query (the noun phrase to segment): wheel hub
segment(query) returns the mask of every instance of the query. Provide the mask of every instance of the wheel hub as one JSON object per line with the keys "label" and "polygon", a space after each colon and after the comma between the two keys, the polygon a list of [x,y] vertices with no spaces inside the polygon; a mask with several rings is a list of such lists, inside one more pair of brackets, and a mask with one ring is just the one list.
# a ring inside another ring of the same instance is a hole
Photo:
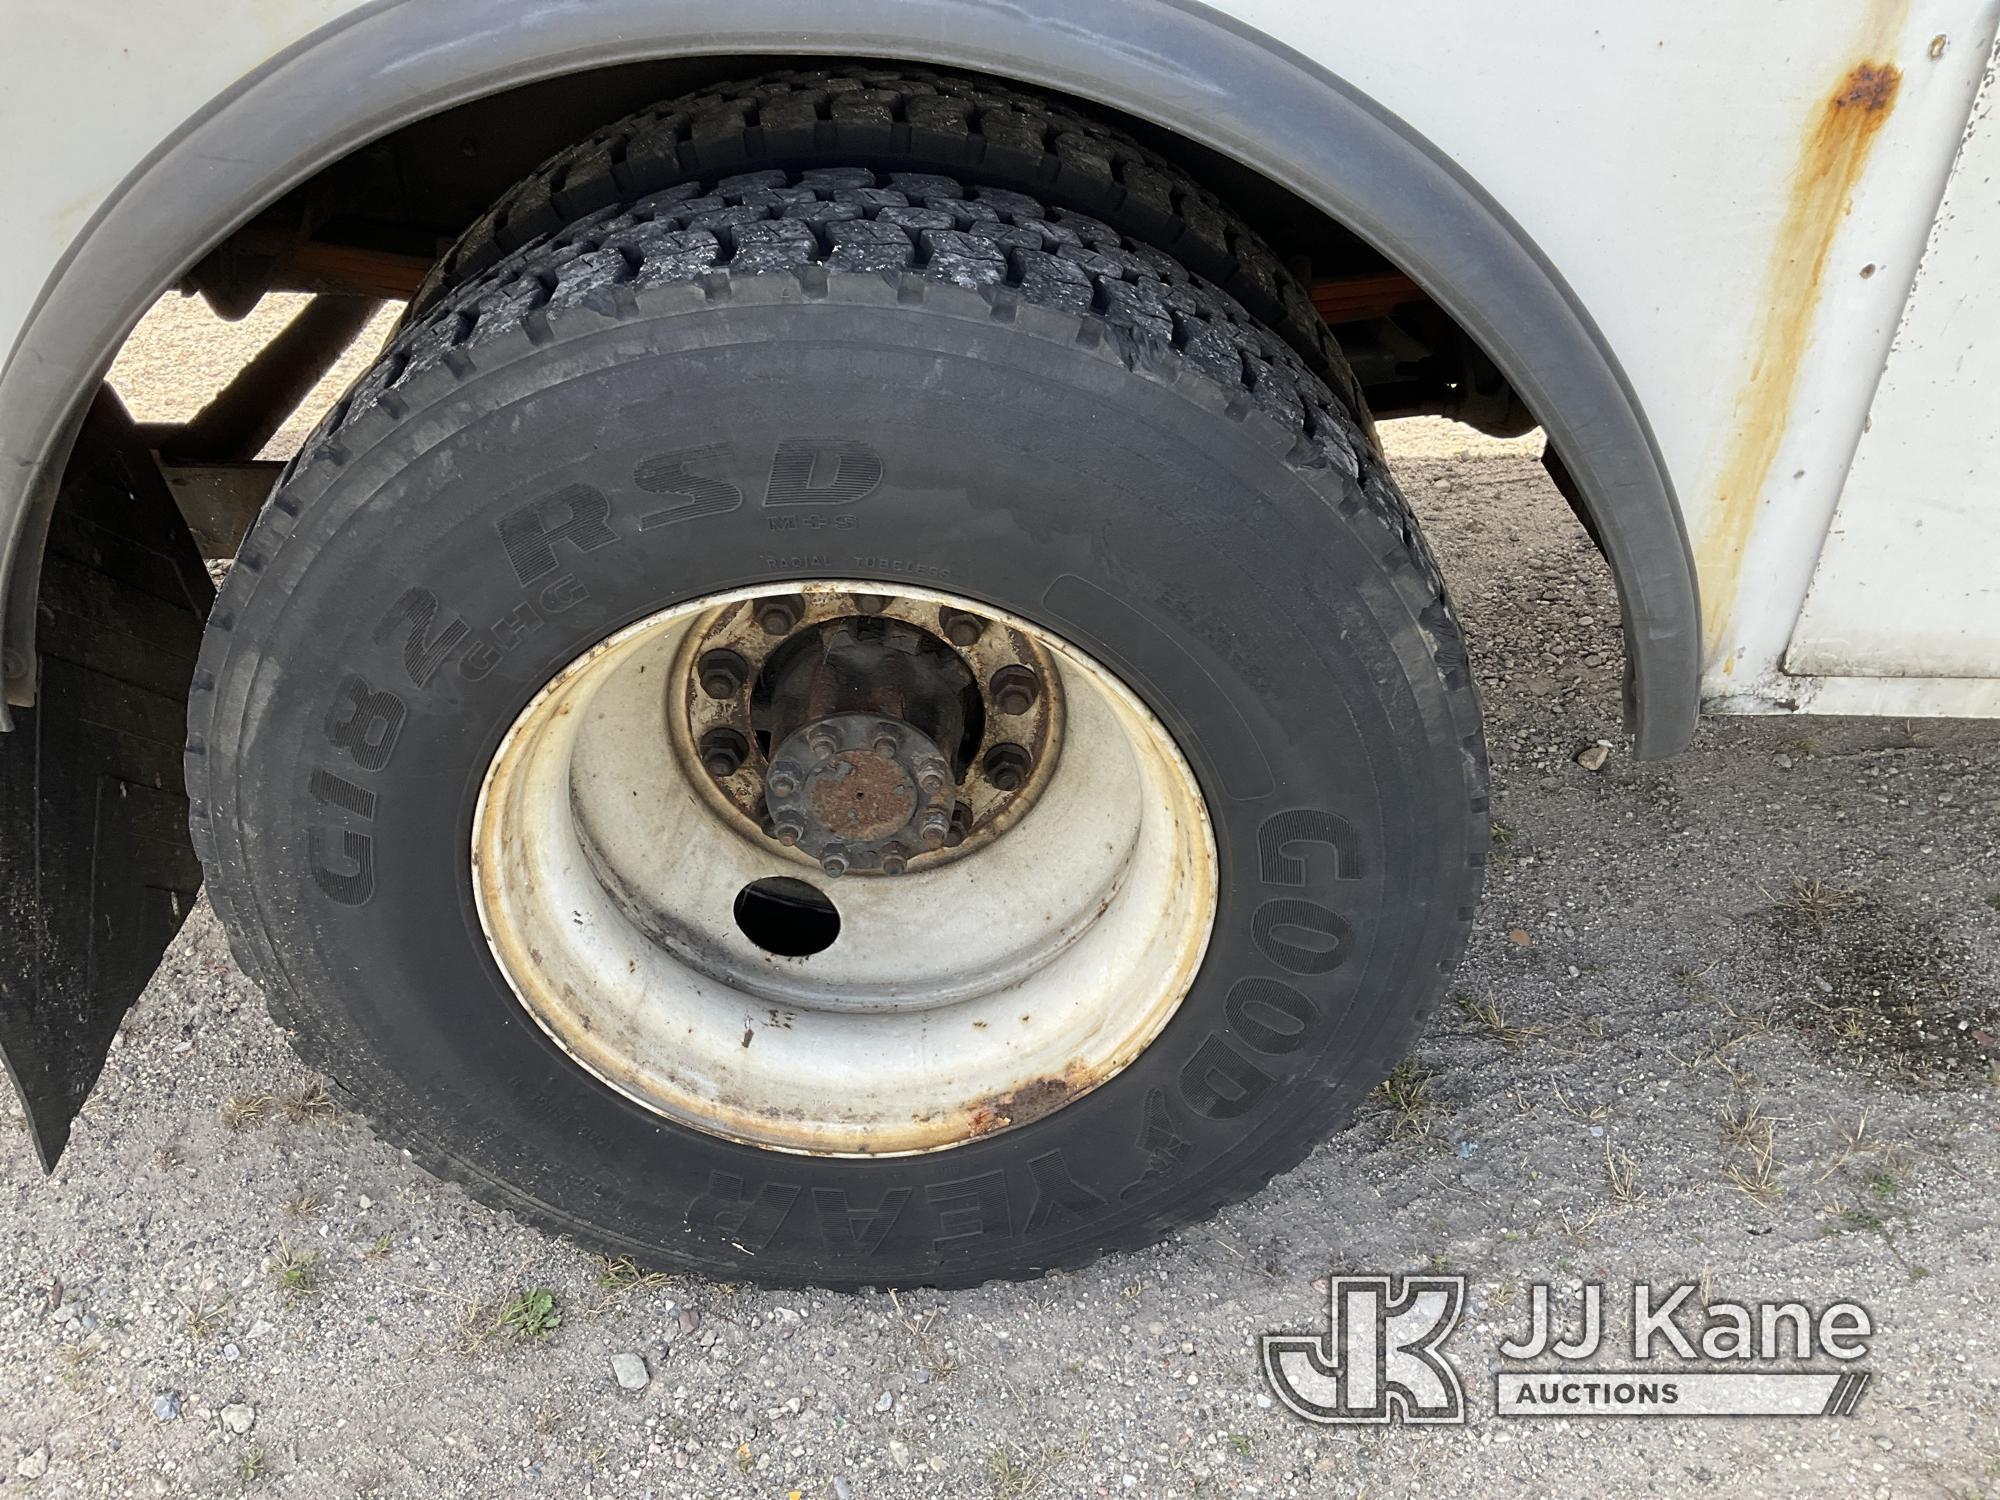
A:
{"label": "wheel hub", "polygon": [[912,852],[941,847],[949,832],[956,791],[947,758],[927,735],[906,722],[849,712],[818,719],[792,733],[776,750],[767,779],[766,801],[774,838],[817,859],[825,873],[836,878],[854,869],[901,875]]}
{"label": "wheel hub", "polygon": [[1032,633],[970,608],[935,605],[910,594],[807,587],[797,593],[765,594],[715,612],[691,642],[677,727],[718,811],[801,862],[833,877],[898,875],[938,868],[998,838],[1038,801],[1056,770],[1063,740],[1064,704],[1054,660]]}

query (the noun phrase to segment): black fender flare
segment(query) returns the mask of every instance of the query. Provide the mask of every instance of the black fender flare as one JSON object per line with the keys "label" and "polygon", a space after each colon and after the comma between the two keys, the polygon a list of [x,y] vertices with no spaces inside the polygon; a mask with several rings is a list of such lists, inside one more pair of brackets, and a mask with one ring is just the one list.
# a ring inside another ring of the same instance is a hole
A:
{"label": "black fender flare", "polygon": [[121,343],[149,305],[207,251],[264,206],[353,149],[425,114],[536,79],[637,60],[695,54],[840,55],[889,58],[968,68],[1060,90],[1141,117],[1211,148],[1284,185],[1377,248],[1456,318],[1512,384],[1557,451],[1619,586],[1627,662],[1626,711],[1641,757],[1670,755],[1688,743],[1698,713],[1700,619],[1695,565],[1666,467],[1629,381],[1587,310],[1517,223],[1431,142],[1327,69],[1225,15],[1182,0],[679,0],[373,0],[299,40],[211,102],[153,151],[105,201],[50,275],[0,373],[0,637],[6,648],[7,701],[32,702],[34,602],[45,526],[80,415]]}

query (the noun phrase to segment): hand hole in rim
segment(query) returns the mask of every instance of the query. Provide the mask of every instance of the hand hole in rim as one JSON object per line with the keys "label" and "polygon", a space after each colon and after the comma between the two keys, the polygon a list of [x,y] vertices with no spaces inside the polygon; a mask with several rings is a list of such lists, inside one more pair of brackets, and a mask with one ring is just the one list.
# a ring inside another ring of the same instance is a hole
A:
{"label": "hand hole in rim", "polygon": [[828,897],[806,881],[781,876],[760,879],[743,886],[735,899],[733,910],[736,925],[749,940],[765,950],[782,957],[808,957],[826,950],[837,940],[842,923],[837,909]]}

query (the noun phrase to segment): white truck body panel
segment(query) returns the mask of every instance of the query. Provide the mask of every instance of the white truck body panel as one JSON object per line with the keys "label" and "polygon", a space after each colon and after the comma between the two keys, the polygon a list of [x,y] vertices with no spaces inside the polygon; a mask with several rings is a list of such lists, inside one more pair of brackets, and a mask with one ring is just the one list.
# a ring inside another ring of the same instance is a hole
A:
{"label": "white truck body panel", "polygon": [[1788,672],[1819,677],[1903,677],[1915,666],[1941,679],[1990,679],[2000,659],[2000,493],[1996,493],[1994,457],[2000,446],[2000,268],[2000,120],[1994,117],[1995,84],[1989,80],[1945,197],[1904,321],[1877,393],[1786,661]]}
{"label": "white truck body panel", "polygon": [[[2000,597],[1977,573],[2000,549],[2000,512],[1986,483],[2000,398],[2000,296],[1993,291],[1995,141],[1983,127],[1962,160],[1947,223],[1933,235],[1939,205],[1992,59],[2000,0],[1799,0],[1755,6],[1639,0],[1611,8],[1575,0],[1502,8],[1429,0],[1378,7],[1299,0],[1225,0],[1212,8],[1321,64],[1434,142],[1525,228],[1603,330],[1660,442],[1695,553],[1704,612],[1704,699],[1719,712],[2000,713]],[[62,0],[15,0],[0,105],[0,136],[9,142],[9,214],[0,217],[0,350],[11,348],[43,285],[106,197],[183,123],[247,74],[363,0],[160,0],[106,14]]]}

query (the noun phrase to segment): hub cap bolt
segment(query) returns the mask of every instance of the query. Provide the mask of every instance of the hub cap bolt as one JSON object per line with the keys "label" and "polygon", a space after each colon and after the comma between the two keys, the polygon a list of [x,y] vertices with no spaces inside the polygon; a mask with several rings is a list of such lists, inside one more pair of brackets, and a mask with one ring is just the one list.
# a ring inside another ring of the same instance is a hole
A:
{"label": "hub cap bolt", "polygon": [[939,610],[939,624],[941,632],[950,643],[961,648],[969,647],[978,641],[986,627],[986,621],[970,613],[946,607]]}
{"label": "hub cap bolt", "polygon": [[799,784],[798,768],[792,762],[784,761],[773,767],[768,778],[768,790],[780,797],[790,796],[797,791]]}
{"label": "hub cap bolt", "polygon": [[1012,716],[1026,713],[1033,705],[1040,693],[1040,682],[1036,673],[1028,667],[1015,664],[1003,667],[994,673],[989,683],[989,692],[995,707],[1000,713]]}
{"label": "hub cap bolt", "polygon": [[851,864],[843,848],[836,847],[828,850],[822,855],[820,863],[824,873],[833,878],[838,878],[846,874]]}
{"label": "hub cap bolt", "polygon": [[709,697],[718,700],[727,700],[735,696],[749,676],[748,664],[740,654],[727,648],[710,650],[702,655],[698,664],[700,686]]}
{"label": "hub cap bolt", "polygon": [[739,732],[728,728],[715,728],[704,734],[700,743],[701,758],[705,769],[717,779],[732,775],[742,764],[748,753],[747,742]]}
{"label": "hub cap bolt", "polygon": [[920,828],[920,835],[926,848],[934,849],[944,844],[949,831],[949,817],[942,809],[933,809],[924,816]]}
{"label": "hub cap bolt", "polygon": [[797,625],[804,612],[804,601],[795,594],[761,600],[756,607],[756,619],[761,628],[769,635],[780,636],[787,634]]}
{"label": "hub cap bolt", "polygon": [[893,876],[902,874],[906,867],[906,855],[899,846],[892,846],[882,854],[880,867],[883,874]]}
{"label": "hub cap bolt", "polygon": [[1019,789],[1025,782],[1032,765],[1032,758],[1027,750],[1018,744],[1002,743],[988,751],[983,764],[987,779],[995,788],[1003,792],[1011,792]]}

